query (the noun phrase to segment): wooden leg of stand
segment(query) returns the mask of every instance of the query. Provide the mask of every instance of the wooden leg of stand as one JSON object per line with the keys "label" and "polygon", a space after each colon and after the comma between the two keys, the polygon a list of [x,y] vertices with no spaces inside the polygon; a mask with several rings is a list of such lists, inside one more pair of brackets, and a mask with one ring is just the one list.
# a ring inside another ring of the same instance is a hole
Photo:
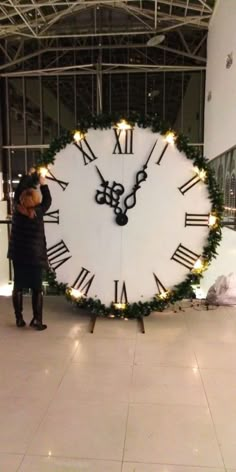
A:
{"label": "wooden leg of stand", "polygon": [[140,328],[142,333],[145,334],[145,330],[144,323],[142,315],[141,317],[138,317],[138,323],[140,324]]}
{"label": "wooden leg of stand", "polygon": [[97,315],[92,315],[90,319],[90,333],[93,333],[94,331],[96,320],[97,319]]}

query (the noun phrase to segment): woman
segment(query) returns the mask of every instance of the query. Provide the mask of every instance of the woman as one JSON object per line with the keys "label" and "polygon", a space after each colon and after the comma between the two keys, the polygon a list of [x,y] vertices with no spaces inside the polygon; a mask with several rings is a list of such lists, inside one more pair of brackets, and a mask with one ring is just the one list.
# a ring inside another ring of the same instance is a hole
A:
{"label": "woman", "polygon": [[12,296],[13,305],[15,313],[17,327],[25,327],[25,323],[22,312],[23,308],[23,288],[30,288],[32,291],[32,298],[33,318],[29,325],[39,331],[46,329],[47,325],[43,324],[42,319],[43,300],[42,287],[42,270],[47,267],[46,239],[45,237],[43,217],[51,205],[51,195],[45,179],[40,174],[39,179],[40,191],[32,186],[23,190],[17,197],[12,222],[12,227],[8,252],[8,258],[13,261],[14,275],[14,286]]}

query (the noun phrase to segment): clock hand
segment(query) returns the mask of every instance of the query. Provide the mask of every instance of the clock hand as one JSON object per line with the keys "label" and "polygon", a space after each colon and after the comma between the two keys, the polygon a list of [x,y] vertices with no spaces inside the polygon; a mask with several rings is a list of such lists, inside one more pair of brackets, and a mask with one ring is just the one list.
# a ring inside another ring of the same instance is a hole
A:
{"label": "clock hand", "polygon": [[97,166],[95,166],[100,177],[102,182],[101,185],[103,188],[103,190],[97,190],[96,192],[95,199],[98,204],[107,204],[113,208],[114,208],[114,212],[118,215],[118,214],[122,213],[122,211],[121,207],[119,207],[120,196],[124,193],[124,186],[114,181],[113,182],[112,186],[109,186],[109,181],[105,180]]}
{"label": "clock hand", "polygon": [[125,209],[123,213],[126,214],[129,209],[133,208],[136,204],[136,193],[139,188],[141,188],[140,185],[142,182],[146,180],[148,176],[146,171],[144,170],[147,169],[148,163],[151,157],[157,142],[157,140],[156,140],[152,148],[146,161],[141,170],[137,172],[136,177],[136,182],[131,193],[126,197],[124,201],[124,205]]}

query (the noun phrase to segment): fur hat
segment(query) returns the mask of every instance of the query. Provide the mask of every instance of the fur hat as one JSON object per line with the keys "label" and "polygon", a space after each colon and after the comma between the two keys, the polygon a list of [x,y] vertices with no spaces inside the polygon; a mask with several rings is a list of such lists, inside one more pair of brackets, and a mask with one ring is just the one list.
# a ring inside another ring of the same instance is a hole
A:
{"label": "fur hat", "polygon": [[39,191],[33,188],[28,188],[22,192],[19,198],[20,202],[20,203],[17,207],[18,211],[26,216],[30,218],[34,218],[36,215],[34,208],[41,203],[41,195]]}

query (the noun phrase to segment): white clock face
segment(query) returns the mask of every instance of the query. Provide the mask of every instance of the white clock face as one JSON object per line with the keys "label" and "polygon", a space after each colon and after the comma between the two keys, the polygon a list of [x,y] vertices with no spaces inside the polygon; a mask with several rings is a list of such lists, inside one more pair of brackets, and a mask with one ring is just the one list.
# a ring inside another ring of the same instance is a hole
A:
{"label": "white clock face", "polygon": [[168,290],[183,281],[202,252],[208,233],[208,215],[211,209],[207,186],[198,177],[191,161],[172,144],[167,144],[164,137],[157,133],[136,126],[131,130],[99,130],[89,129],[84,140],[69,144],[61,151],[57,153],[54,165],[50,166],[51,178],[48,182],[52,196],[52,206],[49,212],[57,212],[47,219],[59,215],[59,224],[45,224],[49,262],[56,271],[58,281],[66,283],[90,297],[99,299],[108,306],[112,302],[130,303],[150,300],[160,288],[160,283]]}

